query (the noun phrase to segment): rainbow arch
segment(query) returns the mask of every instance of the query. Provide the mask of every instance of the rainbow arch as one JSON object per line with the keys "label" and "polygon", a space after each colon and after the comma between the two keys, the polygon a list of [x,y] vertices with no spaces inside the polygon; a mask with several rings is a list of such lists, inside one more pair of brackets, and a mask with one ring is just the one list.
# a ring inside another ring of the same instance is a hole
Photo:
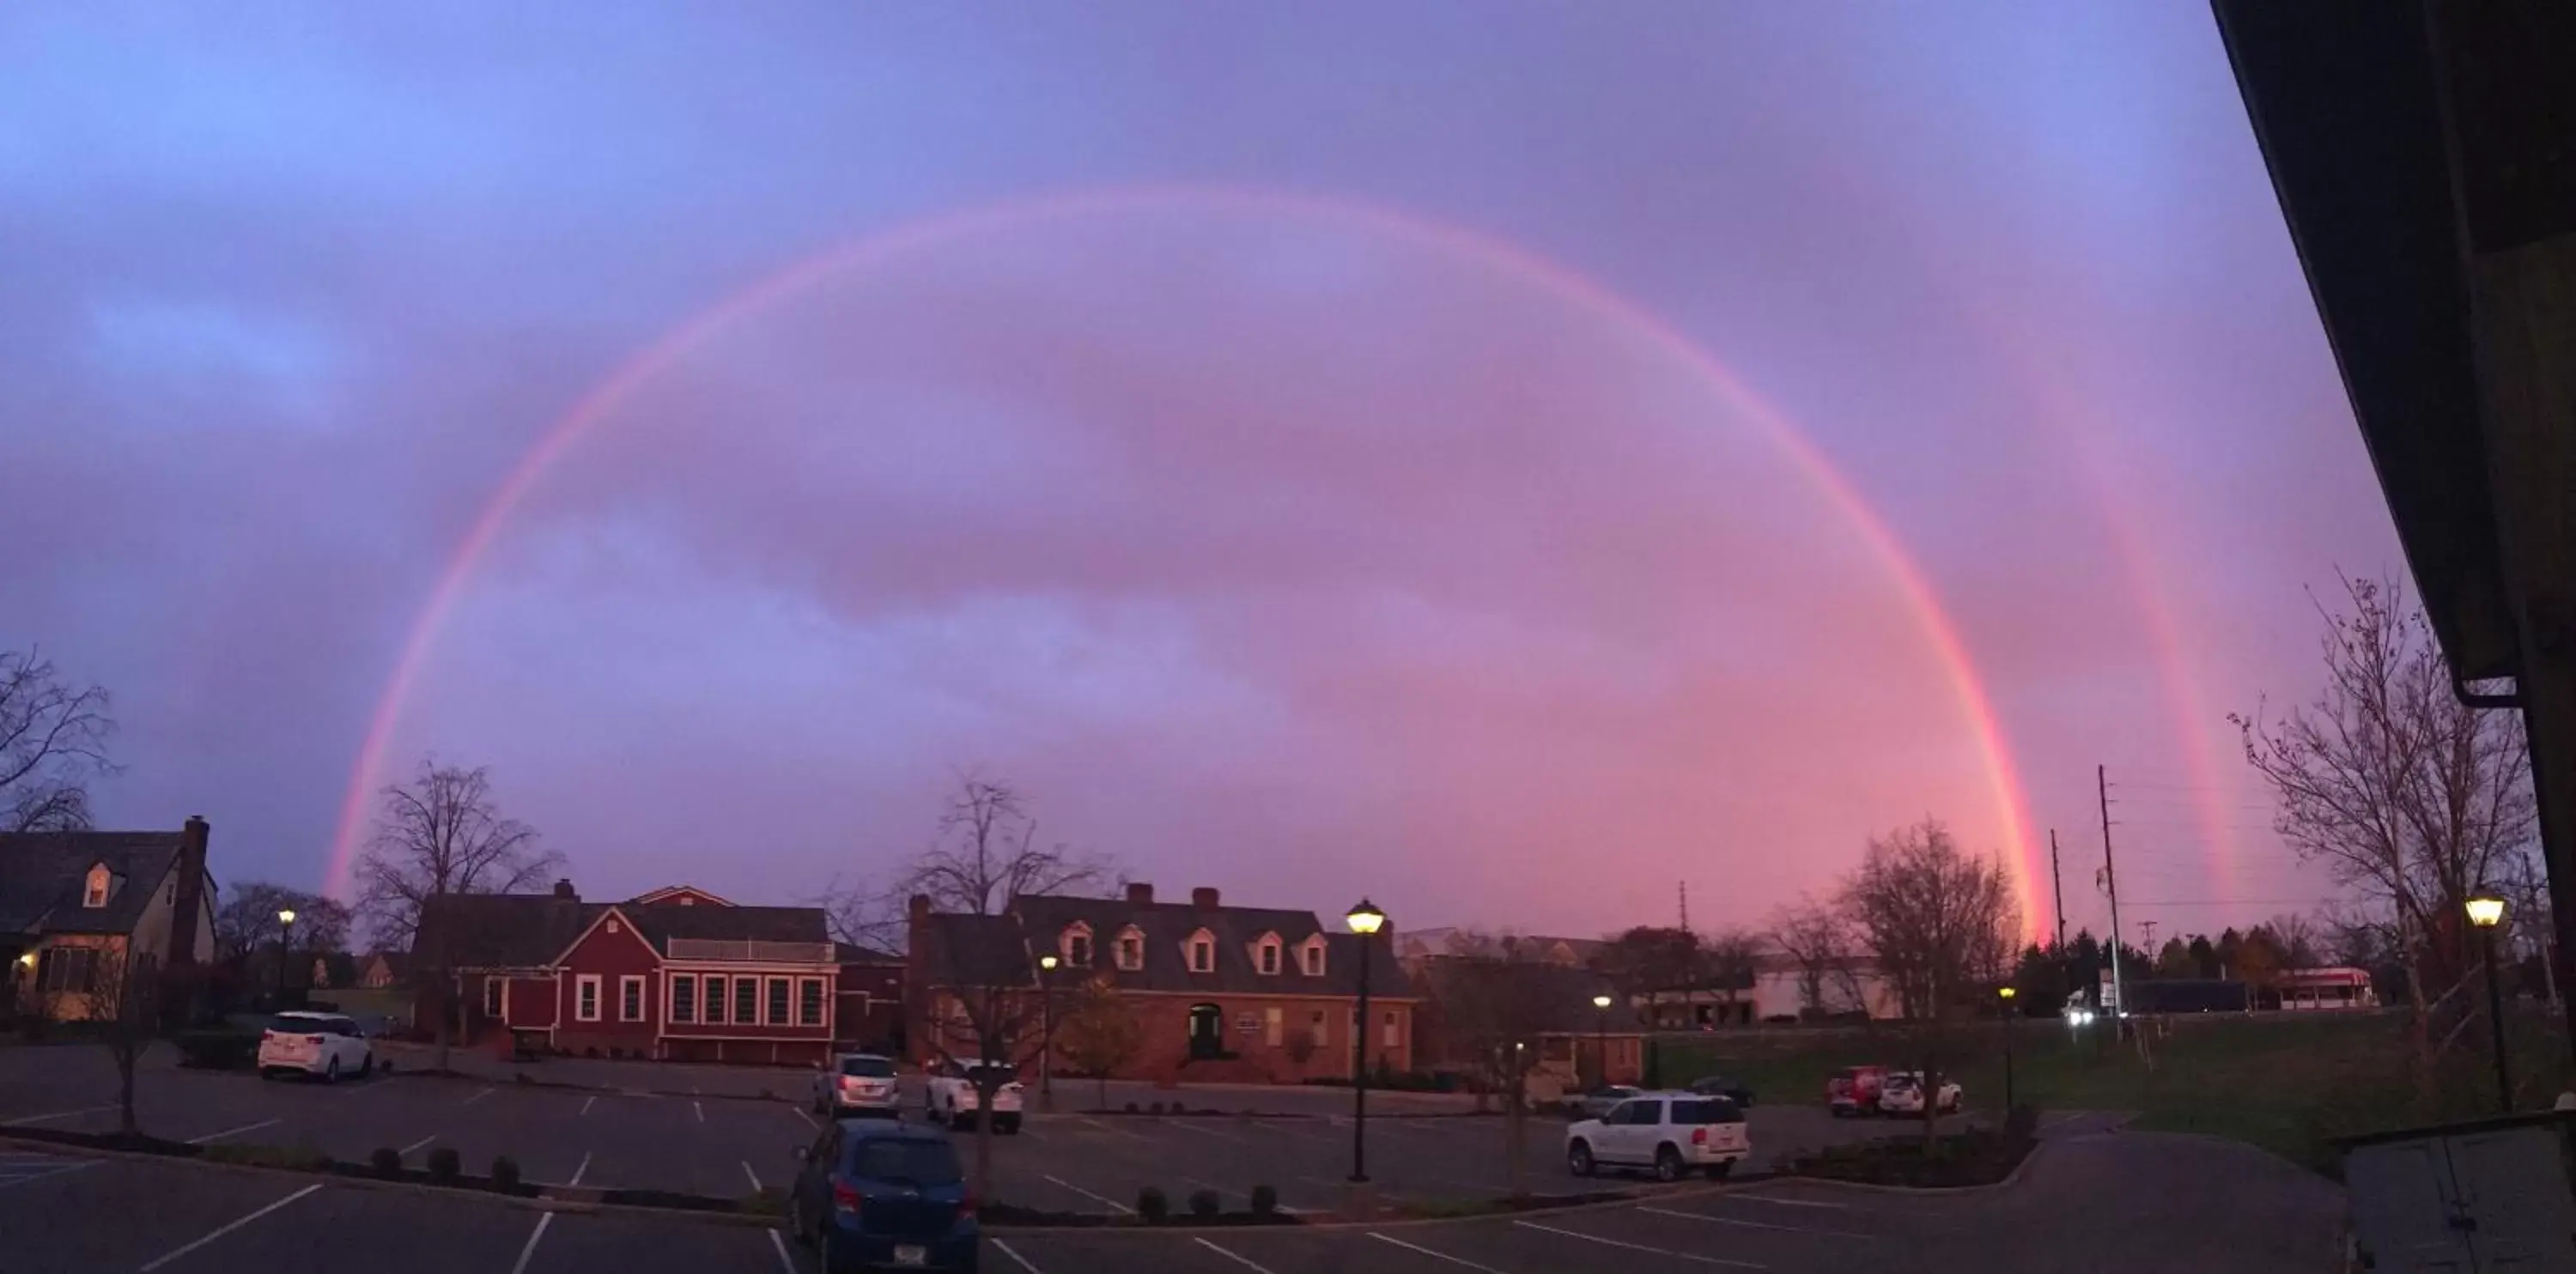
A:
{"label": "rainbow arch", "polygon": [[2027,801],[1996,713],[1963,639],[1926,576],[1876,510],[1794,423],[1684,332],[1593,278],[1497,236],[1407,211],[1336,197],[1235,186],[1152,184],[1083,189],[1015,199],[910,220],[794,262],[686,319],[622,364],[578,400],[523,454],[476,515],[445,566],[410,631],[371,717],[342,802],[326,876],[325,891],[345,898],[395,728],[444,622],[512,514],[555,464],[670,364],[730,326],[827,279],[982,235],[1061,218],[1175,209],[1300,216],[1434,247],[1524,280],[1642,337],[1690,371],[1723,402],[1762,430],[1846,520],[1885,567],[1940,665],[1977,742],[2013,872],[2017,899],[2026,931],[2038,933],[2040,865],[2033,857]]}

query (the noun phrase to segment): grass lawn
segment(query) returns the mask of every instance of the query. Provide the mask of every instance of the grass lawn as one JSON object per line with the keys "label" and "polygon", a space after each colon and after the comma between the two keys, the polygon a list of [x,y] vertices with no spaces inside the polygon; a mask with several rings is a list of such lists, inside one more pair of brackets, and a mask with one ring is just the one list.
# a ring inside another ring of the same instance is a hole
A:
{"label": "grass lawn", "polygon": [[[2146,1051],[2115,1039],[2105,1023],[2078,1032],[2055,1020],[2026,1019],[2013,1024],[2014,1099],[2043,1108],[2135,1111],[2140,1128],[2207,1133],[2246,1140],[2324,1172],[2336,1161],[2329,1138],[2497,1112],[2492,1063],[2477,1028],[2454,1045],[2426,1089],[2412,1074],[2410,1029],[2403,1014],[2391,1012],[2179,1016],[2144,1028]],[[1713,1071],[1749,1082],[1763,1102],[1822,1103],[1826,1077],[1847,1064],[1921,1065],[1932,1040],[1927,1031],[1886,1022],[1868,1027],[1775,1028],[1661,1039],[1662,1082],[1679,1085]],[[2518,1109],[2547,1109],[2569,1075],[2562,1025],[2555,1012],[2531,1004],[2509,1012]],[[2004,1033],[2000,1022],[1950,1024],[1940,1042],[1940,1068],[1963,1085],[1971,1108],[2001,1109],[2004,1085]]]}

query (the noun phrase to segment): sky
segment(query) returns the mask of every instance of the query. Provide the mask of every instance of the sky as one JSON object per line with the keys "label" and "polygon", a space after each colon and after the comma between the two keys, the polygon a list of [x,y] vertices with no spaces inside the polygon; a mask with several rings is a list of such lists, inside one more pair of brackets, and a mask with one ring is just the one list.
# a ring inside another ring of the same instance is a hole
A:
{"label": "sky", "polygon": [[2226,714],[2305,699],[2316,682],[2316,587],[2403,567],[2215,30],[2197,6],[1345,3],[414,7],[9,5],[0,28],[0,639],[114,693],[121,770],[94,794],[102,826],[212,821],[218,878],[334,888],[376,791],[423,760],[489,766],[497,795],[597,898],[688,880],[743,902],[789,903],[890,875],[925,845],[961,772],[1012,782],[1050,840],[1113,856],[1135,880],[1335,914],[1366,894],[1406,925],[1588,934],[1644,923],[1746,924],[1849,871],[1871,836],[1930,815],[2017,875],[2032,925],[2052,923],[2049,834],[2060,840],[2068,924],[2103,927],[2096,766],[2109,772],[2125,922],[2214,931],[2324,899],[2327,883],[2282,850]]}

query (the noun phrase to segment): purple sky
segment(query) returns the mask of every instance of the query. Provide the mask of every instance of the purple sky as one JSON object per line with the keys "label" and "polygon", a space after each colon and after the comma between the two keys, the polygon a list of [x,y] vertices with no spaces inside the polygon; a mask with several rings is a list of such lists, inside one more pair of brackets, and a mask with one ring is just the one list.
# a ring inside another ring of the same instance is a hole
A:
{"label": "purple sky", "polygon": [[815,276],[677,350],[534,478],[436,628],[389,739],[397,771],[424,753],[480,764],[596,897],[687,879],[745,901],[786,902],[893,867],[922,844],[958,767],[1016,780],[1052,835],[1114,854],[1156,885],[1335,911],[1368,893],[1405,926],[1461,923],[1583,933],[1668,918],[1686,880],[1695,923],[1745,922],[1850,866],[1869,834],[1932,812],[1980,851],[2013,848],[1971,713],[1885,554],[1783,442],[1676,350],[1675,334],[1776,406],[1882,519],[1954,625],[2021,779],[2042,873],[2049,827],[2068,845],[2068,912],[2100,927],[2093,766],[2119,784],[2124,918],[2214,931],[2324,895],[2276,844],[2223,714],[2309,692],[2316,622],[2304,587],[2395,567],[2395,547],[2213,27],[2190,5],[1826,6],[1412,4],[768,7],[753,18],[564,5],[372,11],[346,26],[310,6],[8,9],[0,27],[0,646],[32,643],[117,694],[125,772],[98,793],[107,824],[214,820],[218,875],[319,885],[370,720],[461,543],[526,452],[621,366],[730,296],[802,261],[910,225],[903,246]]}

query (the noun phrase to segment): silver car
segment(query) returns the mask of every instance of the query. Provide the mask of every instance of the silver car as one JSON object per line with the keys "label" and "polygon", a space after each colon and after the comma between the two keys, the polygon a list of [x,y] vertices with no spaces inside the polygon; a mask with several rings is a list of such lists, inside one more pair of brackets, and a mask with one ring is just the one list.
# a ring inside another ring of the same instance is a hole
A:
{"label": "silver car", "polygon": [[816,1114],[832,1117],[864,1113],[899,1117],[898,1084],[894,1063],[884,1056],[867,1053],[843,1053],[822,1064],[812,1082],[809,1103]]}
{"label": "silver car", "polygon": [[1579,1120],[1597,1120],[1603,1118],[1612,1108],[1643,1091],[1633,1086],[1608,1085],[1583,1094],[1572,1103],[1573,1117]]}

